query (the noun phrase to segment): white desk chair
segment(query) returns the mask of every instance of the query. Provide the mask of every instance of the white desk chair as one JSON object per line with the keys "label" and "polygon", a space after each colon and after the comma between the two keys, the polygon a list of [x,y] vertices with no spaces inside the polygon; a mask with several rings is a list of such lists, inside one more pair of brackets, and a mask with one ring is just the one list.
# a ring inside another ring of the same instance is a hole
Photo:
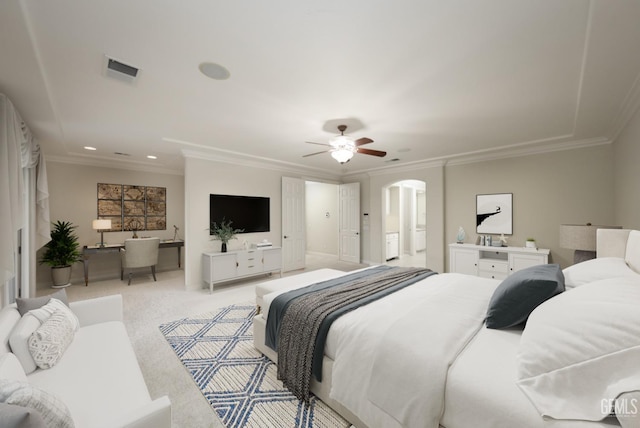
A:
{"label": "white desk chair", "polygon": [[[125,239],[125,248],[121,250],[121,280],[124,280],[124,273],[125,269],[132,269],[146,267],[150,267],[154,281],[156,281],[155,268],[158,261],[158,257],[160,238],[156,237],[152,238]],[[130,270],[128,277],[128,286],[131,282],[132,272]]]}

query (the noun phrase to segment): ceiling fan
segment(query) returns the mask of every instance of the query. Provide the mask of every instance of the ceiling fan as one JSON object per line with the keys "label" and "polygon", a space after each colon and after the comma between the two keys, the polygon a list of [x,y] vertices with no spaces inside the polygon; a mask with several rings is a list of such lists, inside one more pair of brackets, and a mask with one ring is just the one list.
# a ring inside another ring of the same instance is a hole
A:
{"label": "ceiling fan", "polygon": [[308,142],[306,143],[327,146],[330,148],[320,152],[318,152],[305,155],[302,157],[307,157],[329,152],[330,152],[332,157],[341,164],[348,162],[353,156],[356,153],[371,155],[381,157],[385,157],[387,152],[363,148],[359,147],[366,144],[373,143],[372,139],[364,137],[355,140],[350,137],[344,135],[344,131],[347,129],[347,125],[340,125],[336,128],[340,131],[340,135],[333,138],[327,143],[322,143]]}

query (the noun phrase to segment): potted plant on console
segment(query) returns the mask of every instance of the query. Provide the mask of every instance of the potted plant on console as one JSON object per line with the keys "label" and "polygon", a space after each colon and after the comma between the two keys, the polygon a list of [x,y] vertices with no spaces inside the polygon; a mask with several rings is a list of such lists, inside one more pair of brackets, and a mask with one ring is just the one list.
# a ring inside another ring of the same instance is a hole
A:
{"label": "potted plant on console", "polygon": [[81,254],[79,250],[78,238],[73,231],[76,227],[72,223],[63,221],[57,221],[54,225],[51,235],[51,240],[45,246],[46,249],[40,261],[41,264],[47,264],[51,266],[52,278],[53,283],[52,288],[62,288],[70,285],[70,281],[72,265],[81,259]]}
{"label": "potted plant on console", "polygon": [[231,239],[235,239],[235,235],[238,233],[242,233],[245,229],[235,229],[231,227],[232,221],[227,221],[226,222],[224,218],[218,225],[215,221],[211,223],[210,231],[213,238],[222,242],[221,248],[221,252],[227,252],[227,244]]}

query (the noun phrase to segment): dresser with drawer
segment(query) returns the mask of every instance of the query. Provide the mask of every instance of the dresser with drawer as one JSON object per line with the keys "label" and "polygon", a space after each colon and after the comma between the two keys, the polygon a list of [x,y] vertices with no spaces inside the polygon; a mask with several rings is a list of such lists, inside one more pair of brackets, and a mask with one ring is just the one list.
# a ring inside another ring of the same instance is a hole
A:
{"label": "dresser with drawer", "polygon": [[502,280],[514,272],[534,265],[547,264],[550,252],[548,249],[536,249],[521,247],[498,247],[451,243],[449,247],[449,272],[462,273],[483,277]]}

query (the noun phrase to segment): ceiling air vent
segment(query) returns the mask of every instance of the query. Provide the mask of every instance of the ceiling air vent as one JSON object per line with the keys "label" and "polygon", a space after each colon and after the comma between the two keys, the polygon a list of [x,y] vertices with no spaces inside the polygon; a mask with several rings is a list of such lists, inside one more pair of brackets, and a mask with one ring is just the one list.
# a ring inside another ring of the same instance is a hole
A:
{"label": "ceiling air vent", "polygon": [[139,74],[140,70],[136,67],[131,65],[126,64],[118,60],[109,57],[105,55],[104,66],[105,75],[112,78],[129,83],[133,83],[137,78]]}

